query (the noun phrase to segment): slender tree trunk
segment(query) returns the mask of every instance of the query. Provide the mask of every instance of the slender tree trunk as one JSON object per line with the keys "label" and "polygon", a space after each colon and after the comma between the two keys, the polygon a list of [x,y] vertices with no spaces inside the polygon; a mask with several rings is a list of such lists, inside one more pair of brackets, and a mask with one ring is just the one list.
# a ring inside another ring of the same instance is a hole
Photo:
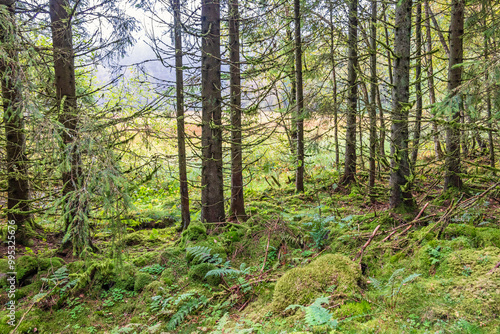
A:
{"label": "slender tree trunk", "polygon": [[181,207],[182,230],[186,230],[190,223],[189,198],[186,155],[185,140],[184,100],[183,77],[183,56],[182,33],[180,0],[172,0],[172,4],[174,15],[175,51],[176,79],[176,105],[177,127],[178,156],[179,168]]}
{"label": "slender tree trunk", "polygon": [[222,125],[221,90],[220,24],[220,4],[218,0],[202,0],[201,18],[202,22],[202,102],[202,195],[201,199],[202,205],[201,218],[203,222],[220,222],[225,221],[223,183]]}
{"label": "slender tree trunk", "polygon": [[[430,9],[428,0],[425,1],[426,17],[426,27],[427,47],[427,51],[428,55],[427,59],[428,63],[427,65],[428,73],[429,98],[431,106],[432,104],[433,106],[436,102],[434,82],[433,62],[432,55],[432,41],[430,21]],[[435,154],[437,159],[442,159],[443,155],[439,138],[439,131],[437,122],[433,119],[432,124],[434,147]]]}
{"label": "slender tree trunk", "polygon": [[245,220],[246,216],[244,204],[243,179],[242,142],[242,132],[241,91],[240,56],[239,29],[239,7],[238,0],[230,0],[229,7],[229,37],[230,59],[230,85],[231,107],[231,133],[232,137],[231,144],[231,215],[239,220]]}
{"label": "slender tree trunk", "polygon": [[422,7],[420,2],[418,2],[416,8],[416,65],[415,69],[416,81],[416,104],[415,125],[413,139],[413,144],[411,160],[411,168],[414,170],[417,160],[420,141],[421,131],[421,124],[423,103],[422,96],[421,80],[422,78],[421,74],[422,70],[422,59],[421,61],[422,53],[422,30],[421,26],[422,16]]}
{"label": "slender tree trunk", "polygon": [[291,27],[291,24],[294,19],[289,13],[288,6],[286,6],[285,9],[287,18],[290,17],[290,22],[286,26],[286,30],[287,40],[293,47],[289,54],[289,61],[290,65],[288,71],[291,84],[291,87],[289,103],[289,108],[291,108],[291,119],[290,142],[290,150],[292,155],[295,156],[296,154],[297,140],[297,114],[296,105],[297,87],[295,71],[295,43]]}
{"label": "slender tree trunk", "polygon": [[330,57],[332,69],[332,74],[333,96],[333,105],[334,127],[334,135],[335,157],[335,165],[338,172],[339,172],[340,166],[339,139],[338,141],[338,116],[337,93],[337,88],[336,65],[334,50],[335,39],[333,25],[333,1],[330,4],[330,21],[331,25],[330,34]]}
{"label": "slender tree trunk", "polygon": [[62,191],[65,202],[63,212],[66,224],[66,242],[61,246],[66,249],[72,244],[73,252],[79,254],[87,248],[93,249],[90,236],[90,230],[87,221],[84,217],[88,214],[88,205],[80,193],[84,186],[81,157],[78,142],[78,120],[76,89],[73,45],[72,40],[72,30],[73,8],[68,0],[50,0],[50,9],[51,25],[54,53],[54,62],[56,97],[56,107],[59,114],[59,122],[63,127],[62,131],[63,147],[63,159],[67,161],[68,169],[64,170],[62,174],[63,187]]}
{"label": "slender tree trunk", "polygon": [[450,49],[449,49],[443,34],[437,21],[432,11],[428,1],[426,1],[427,8],[426,9],[434,25],[440,41],[447,56],[449,57],[450,55]]}
{"label": "slender tree trunk", "polygon": [[369,177],[369,191],[371,200],[374,201],[375,197],[374,189],[376,172],[376,165],[377,133],[376,124],[377,120],[376,103],[377,87],[378,83],[377,76],[377,31],[376,27],[377,19],[377,0],[372,0],[371,5],[371,36],[370,40],[371,44],[370,51],[370,65],[371,77],[369,113],[370,123],[370,138]]}
{"label": "slender tree trunk", "polygon": [[301,27],[300,23],[301,17],[300,0],[294,0],[295,34],[295,62],[296,68],[295,72],[297,96],[296,98],[297,104],[297,158],[296,181],[296,192],[304,192],[304,131],[303,124],[304,114],[303,87],[302,68]]}
{"label": "slender tree trunk", "polygon": [[380,89],[378,85],[377,86],[377,101],[379,110],[380,132],[379,147],[380,161],[386,161],[385,143],[386,133],[385,121],[384,110],[381,100],[380,93]]}
{"label": "slender tree trunk", "polygon": [[412,0],[403,0],[397,2],[395,16],[395,47],[394,52],[396,56],[394,70],[394,75],[392,125],[391,137],[392,141],[391,150],[391,172],[390,183],[391,189],[390,204],[392,208],[407,207],[413,207],[414,203],[411,192],[411,183],[409,179],[411,171],[409,167],[408,138],[409,89],[410,69],[411,29],[411,18]]}
{"label": "slender tree trunk", "polygon": [[[493,132],[492,128],[493,126],[491,98],[490,89],[488,88],[486,95],[487,116],[488,120],[488,136],[490,161],[490,165],[493,169],[495,166],[495,154],[494,149]],[[489,56],[489,46],[488,39],[486,36],[484,41],[485,52],[485,59],[488,60]],[[488,71],[485,71],[485,82],[489,85],[489,75]]]}
{"label": "slender tree trunk", "polygon": [[463,63],[463,45],[465,0],[452,0],[450,24],[450,51],[448,75],[448,91],[450,96],[453,113],[446,132],[446,148],[447,148],[445,181],[444,186],[445,190],[453,187],[458,189],[462,188],[462,181],[460,175],[461,170],[460,151],[460,130],[461,106],[463,106],[461,99],[461,95],[456,89],[461,85],[462,77],[462,67],[457,65]]}
{"label": "slender tree trunk", "polygon": [[357,11],[358,7],[358,0],[349,0],[349,6],[348,49],[349,49],[348,70],[348,90],[349,92],[347,110],[346,142],[345,161],[345,165],[344,174],[340,183],[344,185],[349,184],[355,180],[356,168],[356,117],[358,94],[357,70],[358,66],[358,43],[357,39],[358,33],[358,15]]}
{"label": "slender tree trunk", "polygon": [[18,32],[15,17],[16,0],[0,0],[0,9],[1,20],[0,29],[0,43],[4,53],[0,58],[0,76],[2,93],[3,119],[5,125],[6,147],[6,156],[8,187],[7,212],[8,222],[16,225],[16,242],[20,244],[27,244],[32,225],[29,202],[30,198],[29,193],[28,159],[26,153],[26,142],[24,124],[24,106],[22,92],[22,84],[18,54]]}

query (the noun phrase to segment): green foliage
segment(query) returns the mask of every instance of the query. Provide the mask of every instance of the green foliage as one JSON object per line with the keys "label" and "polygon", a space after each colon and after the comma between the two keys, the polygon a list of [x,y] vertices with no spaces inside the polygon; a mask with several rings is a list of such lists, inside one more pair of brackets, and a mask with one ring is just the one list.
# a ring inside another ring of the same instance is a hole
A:
{"label": "green foliage", "polygon": [[143,290],[145,286],[146,286],[153,281],[153,280],[150,274],[140,272],[136,274],[134,287],[134,291],[139,292]]}
{"label": "green foliage", "polygon": [[305,305],[311,302],[324,294],[327,289],[334,285],[337,287],[331,297],[340,299],[355,295],[361,290],[358,283],[361,279],[361,273],[359,267],[352,261],[348,258],[339,254],[326,254],[316,259],[305,267],[294,268],[288,271],[278,280],[274,293],[272,305],[272,309],[281,313],[288,305],[295,304]]}
{"label": "green foliage", "polygon": [[189,262],[196,263],[206,263],[221,264],[223,260],[222,259],[219,254],[211,254],[212,249],[206,246],[195,246],[186,248],[186,258],[191,260]]}
{"label": "green foliage", "polygon": [[291,305],[286,308],[285,311],[294,309],[299,308],[305,312],[305,320],[307,325],[312,327],[315,326],[321,326],[326,325],[330,329],[335,329],[338,325],[338,320],[334,319],[331,313],[321,305],[329,303],[329,298],[325,297],[319,297],[310,305],[306,307],[299,305]]}
{"label": "green foliage", "polygon": [[54,294],[59,294],[60,297],[64,297],[68,293],[70,289],[76,286],[79,280],[79,279],[70,280],[67,268],[64,266],[57,270],[48,278],[41,278],[42,281],[47,283],[49,287],[50,291],[43,292],[38,294],[33,297],[33,303],[36,303],[48,296]]}
{"label": "green foliage", "polygon": [[142,272],[148,273],[152,275],[161,275],[163,271],[164,271],[166,267],[159,264],[153,264],[155,265],[148,266],[140,269],[139,271]]}
{"label": "green foliage", "polygon": [[209,302],[206,296],[194,293],[190,293],[182,294],[173,301],[172,304],[173,307],[177,307],[177,313],[173,314],[169,321],[167,325],[167,329],[173,330],[177,327],[182,323],[186,316],[197,310],[199,308],[206,305]]}
{"label": "green foliage", "polygon": [[[386,283],[371,277],[370,278],[374,287],[380,292],[380,295],[388,308],[393,309],[395,308],[397,304],[398,298],[403,287],[407,284],[413,281],[421,275],[414,273],[404,278],[403,279],[402,275],[406,268],[401,268],[394,271]],[[397,285],[397,281],[400,281],[399,285]]]}

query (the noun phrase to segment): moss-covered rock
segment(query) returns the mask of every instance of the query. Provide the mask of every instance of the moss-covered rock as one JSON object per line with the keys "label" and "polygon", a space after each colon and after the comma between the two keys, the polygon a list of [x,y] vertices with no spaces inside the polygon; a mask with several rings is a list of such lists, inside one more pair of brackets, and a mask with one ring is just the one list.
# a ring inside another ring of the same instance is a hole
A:
{"label": "moss-covered rock", "polygon": [[134,265],[128,263],[124,263],[121,267],[116,269],[115,287],[118,288],[124,289],[129,291],[133,291],[134,289],[135,281],[135,277],[134,276],[137,269]]}
{"label": "moss-covered rock", "polygon": [[148,239],[143,233],[139,232],[135,232],[127,235],[123,237],[121,241],[123,244],[129,246],[140,245],[144,244],[148,242]]}
{"label": "moss-covered rock", "polygon": [[198,281],[205,282],[211,285],[216,286],[221,283],[221,278],[218,276],[213,276],[205,277],[206,274],[211,270],[216,269],[215,265],[208,263],[201,263],[190,268],[188,275],[192,280]]}
{"label": "moss-covered rock", "polygon": [[161,277],[161,279],[165,285],[169,286],[173,284],[176,280],[176,278],[174,274],[174,270],[171,268],[167,268],[162,272]]}
{"label": "moss-covered rock", "polygon": [[481,250],[465,249],[451,253],[443,262],[436,273],[444,277],[457,277],[464,276],[479,277],[484,275],[494,267],[500,260],[500,248],[494,247],[487,247]]}
{"label": "moss-covered rock", "polygon": [[145,287],[153,281],[153,280],[150,274],[145,273],[141,272],[138,272],[135,277],[134,290],[134,291],[139,292],[143,290],[144,288]]}
{"label": "moss-covered rock", "polygon": [[37,273],[38,269],[39,268],[37,259],[35,257],[27,255],[25,255],[16,259],[16,266],[17,278],[18,282],[22,282],[27,278]]}
{"label": "moss-covered rock", "polygon": [[473,242],[473,246],[478,248],[481,247],[495,246],[500,248],[500,229],[496,228],[484,227],[476,227],[472,225],[466,224],[449,224],[443,233],[443,236],[448,239],[452,239],[457,238],[461,236],[465,236]]}
{"label": "moss-covered rock", "polygon": [[50,258],[39,258],[39,268],[42,270],[54,269],[55,270],[65,265],[65,261],[62,259],[57,257],[54,257]]}
{"label": "moss-covered rock", "polygon": [[33,283],[29,285],[20,288],[16,290],[15,296],[15,300],[18,300],[23,298],[27,296],[33,296],[38,293],[39,293],[42,287],[43,283],[41,280],[38,280]]}
{"label": "moss-covered rock", "polygon": [[153,295],[158,295],[156,294],[160,293],[163,288],[163,284],[159,281],[153,281],[146,286],[144,287],[144,291]]}
{"label": "moss-covered rock", "polygon": [[195,242],[202,241],[207,239],[207,232],[206,228],[202,223],[198,222],[192,222],[187,229],[182,232],[181,237],[181,243],[182,245],[186,245],[190,242]]}
{"label": "moss-covered rock", "polygon": [[272,305],[273,311],[282,312],[288,306],[293,304],[306,305],[310,303],[316,298],[322,295],[328,288],[335,287],[334,293],[333,297],[342,298],[358,293],[360,290],[359,283],[361,280],[361,272],[357,265],[348,258],[338,254],[328,254],[320,257],[305,267],[295,268],[289,271],[278,280],[274,293]]}
{"label": "moss-covered rock", "polygon": [[159,258],[160,254],[157,252],[147,252],[138,257],[134,258],[132,261],[134,265],[138,267],[142,267],[159,262]]}

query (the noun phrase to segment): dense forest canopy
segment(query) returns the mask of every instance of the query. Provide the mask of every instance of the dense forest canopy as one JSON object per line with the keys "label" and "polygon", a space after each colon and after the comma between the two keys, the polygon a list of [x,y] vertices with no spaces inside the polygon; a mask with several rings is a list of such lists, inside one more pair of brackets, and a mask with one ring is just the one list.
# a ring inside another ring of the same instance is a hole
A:
{"label": "dense forest canopy", "polygon": [[3,129],[0,138],[0,191],[2,250],[0,266],[1,333],[202,333],[414,333],[494,333],[499,331],[500,188],[498,156],[500,105],[500,53],[499,36],[500,3],[489,0],[223,0],[111,0],[0,0],[0,69]]}

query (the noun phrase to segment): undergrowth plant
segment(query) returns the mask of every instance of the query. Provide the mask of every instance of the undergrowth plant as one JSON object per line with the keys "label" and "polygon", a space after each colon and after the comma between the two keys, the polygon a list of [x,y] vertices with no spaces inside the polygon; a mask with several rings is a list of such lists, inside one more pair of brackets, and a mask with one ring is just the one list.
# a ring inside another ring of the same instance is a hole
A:
{"label": "undergrowth plant", "polygon": [[284,311],[291,310],[298,308],[305,312],[305,321],[307,325],[311,327],[316,326],[326,326],[330,329],[336,329],[338,325],[338,322],[327,309],[321,305],[329,303],[329,297],[318,297],[312,304],[308,306],[296,305],[289,305]]}
{"label": "undergrowth plant", "polygon": [[78,282],[78,278],[70,281],[68,270],[65,265],[57,270],[48,278],[41,278],[42,281],[48,284],[50,290],[43,292],[39,293],[32,298],[33,303],[36,303],[49,296],[54,294],[58,294],[61,298],[66,296],[70,289],[74,287]]}
{"label": "undergrowth plant", "polygon": [[374,287],[379,291],[382,298],[386,306],[391,309],[395,308],[397,304],[398,298],[403,287],[407,284],[413,281],[421,275],[414,273],[404,278],[402,275],[406,268],[401,268],[396,270],[395,270],[387,282],[385,283],[372,277],[370,277]]}
{"label": "undergrowth plant", "polygon": [[167,330],[173,330],[179,326],[189,314],[193,313],[201,307],[207,305],[210,300],[205,296],[196,292],[187,292],[176,297],[172,296],[166,297],[159,295],[152,297],[152,302],[150,305],[150,310],[158,315],[168,314],[172,314],[167,325]]}

